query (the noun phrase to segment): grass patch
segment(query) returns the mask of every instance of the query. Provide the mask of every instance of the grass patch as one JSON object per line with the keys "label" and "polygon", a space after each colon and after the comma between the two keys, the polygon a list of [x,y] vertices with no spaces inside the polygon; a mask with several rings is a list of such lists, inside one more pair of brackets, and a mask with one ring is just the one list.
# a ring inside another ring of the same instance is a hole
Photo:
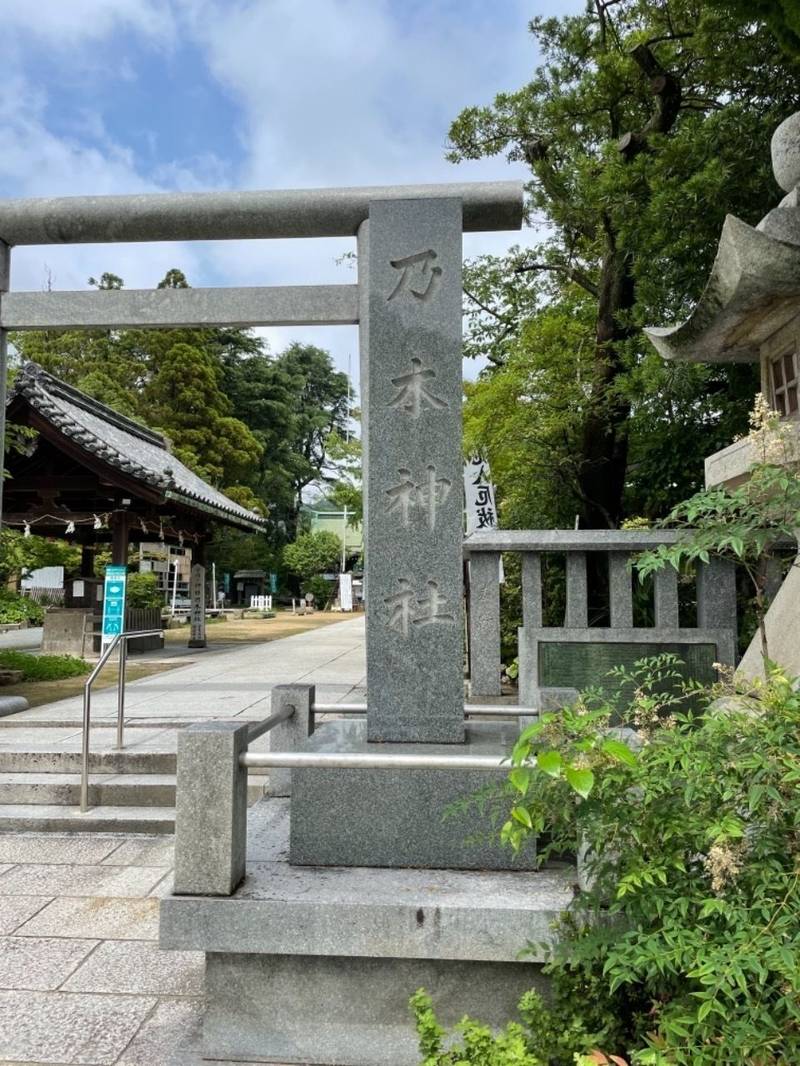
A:
{"label": "grass patch", "polygon": [[[85,682],[85,674],[57,680],[25,681],[0,688],[0,693],[5,696],[19,695],[27,699],[31,708],[82,695]],[[176,668],[179,663],[133,663],[129,660],[126,672],[126,679],[128,683]],[[116,662],[110,662],[99,674],[93,687],[93,692],[116,685],[118,677]],[[12,718],[4,719],[10,723]]]}
{"label": "grass patch", "polygon": [[80,658],[69,655],[34,655],[12,650],[0,651],[0,668],[23,671],[23,681],[52,681],[84,675],[90,673],[91,665]]}

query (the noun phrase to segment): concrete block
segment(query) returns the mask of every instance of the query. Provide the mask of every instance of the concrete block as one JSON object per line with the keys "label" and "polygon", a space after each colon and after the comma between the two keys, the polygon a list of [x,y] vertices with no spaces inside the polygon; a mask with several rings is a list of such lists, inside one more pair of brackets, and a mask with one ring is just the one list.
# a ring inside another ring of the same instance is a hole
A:
{"label": "concrete block", "polygon": [[434,997],[438,1014],[444,1025],[453,1025],[468,1013],[498,1028],[516,1015],[516,1007],[523,993],[534,987],[544,988],[539,965],[528,963],[486,963],[425,960],[211,954],[208,959],[207,988],[208,1005],[203,1028],[203,1054],[210,1058],[227,1058],[286,1063],[336,1063],[351,1066],[418,1066],[418,1043],[408,1002],[415,989],[425,986]]}
{"label": "concrete block", "polygon": [[[505,782],[508,770],[493,771],[294,769],[291,820],[291,862],[301,865],[415,867],[466,869],[528,869],[535,861],[533,843],[529,853],[518,856],[500,845],[497,818],[493,825],[490,802],[484,809],[475,803],[454,813],[451,806],[494,788],[497,795]],[[420,753],[420,744],[369,744],[363,719],[325,722],[306,743],[307,751]],[[506,757],[517,737],[517,723],[471,722],[466,727],[467,742],[458,752]],[[424,745],[425,753],[453,754],[451,745]],[[499,810],[504,818],[508,808],[507,799],[500,797]]]}
{"label": "concrete block", "polygon": [[246,838],[247,772],[239,766],[239,756],[247,747],[248,725],[233,722],[214,721],[193,726],[178,733],[178,754],[175,853],[175,886],[180,894],[229,895],[244,876]]}
{"label": "concrete block", "polygon": [[[316,697],[314,685],[299,685],[284,684],[273,687],[271,695],[271,712],[274,713],[288,706],[295,708],[292,717],[274,727],[268,734],[270,750],[282,752],[299,750],[314,730],[313,712],[312,708]],[[272,768],[269,772],[269,795],[279,797],[287,797],[291,795],[292,771],[288,769]]]}
{"label": "concrete block", "polygon": [[[770,658],[781,666],[792,677],[800,676],[800,566],[797,561],[786,577],[768,610],[765,620]],[[749,679],[763,678],[765,675],[760,636],[757,631],[738,667],[738,673]]]}

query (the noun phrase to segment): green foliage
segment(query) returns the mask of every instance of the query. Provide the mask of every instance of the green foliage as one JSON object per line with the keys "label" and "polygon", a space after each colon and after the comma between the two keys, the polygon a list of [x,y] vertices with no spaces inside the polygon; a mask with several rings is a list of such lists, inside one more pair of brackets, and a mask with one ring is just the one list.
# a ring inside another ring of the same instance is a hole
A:
{"label": "green foliage", "polygon": [[[177,458],[239,502],[270,517],[272,550],[294,536],[303,488],[320,479],[334,479],[325,449],[331,434],[344,434],[348,403],[347,377],[334,369],[327,351],[297,342],[275,357],[266,352],[263,342],[247,330],[186,328],[169,330],[70,331],[26,332],[13,337],[23,358],[37,361],[52,373],[126,415],[162,431],[170,440]],[[187,288],[187,280],[180,271],[170,269],[158,288]],[[95,284],[104,289],[122,288],[121,278],[105,273]]]}
{"label": "green foliage", "polygon": [[[573,1049],[590,1045],[591,1040],[584,1026],[576,1019],[566,1025],[563,1013],[547,1007],[539,994],[530,991],[522,997],[519,1006],[520,1022],[510,1022],[498,1033],[467,1016],[448,1034],[437,1020],[431,998],[424,989],[420,989],[411,997],[410,1004],[415,1020],[423,1066],[562,1066],[613,1066],[627,1066],[625,1060],[617,1056],[606,1056],[596,1048],[585,1054]],[[591,999],[587,1005],[591,1013]],[[556,991],[556,1003],[560,1002]]]}
{"label": "green foliage", "polygon": [[346,375],[335,370],[328,353],[314,346],[295,343],[274,358],[264,352],[255,352],[244,358],[223,356],[225,392],[231,399],[234,414],[249,426],[262,448],[261,459],[251,470],[248,482],[259,497],[269,504],[273,543],[277,544],[294,537],[304,488],[320,480],[337,480],[329,468],[328,444],[336,435],[344,441],[348,404],[348,383]]}
{"label": "green foliage", "polygon": [[90,672],[92,666],[83,660],[69,655],[32,655],[17,651],[5,650],[0,652],[0,668],[23,671],[23,681],[49,681],[84,675]]}
{"label": "green foliage", "polygon": [[324,610],[328,605],[334,594],[334,585],[328,580],[320,575],[315,575],[304,581],[302,588],[304,594],[309,593],[313,594],[314,598],[314,603],[317,609]]}
{"label": "green foliage", "polygon": [[[542,861],[584,845],[590,885],[562,923],[548,970],[557,981],[554,1024],[565,1026],[582,1014],[591,1044],[614,1047],[636,1064],[687,1066],[785,1066],[800,1059],[800,817],[796,800],[800,761],[800,693],[796,682],[775,671],[766,684],[732,691],[719,686],[705,694],[705,706],[698,715],[684,709],[682,694],[665,691],[661,683],[677,664],[669,656],[636,665],[634,699],[628,704],[590,692],[562,714],[549,714],[522,734],[514,751],[509,783],[513,806],[503,834],[517,847],[532,833],[544,833],[539,850]],[[619,719],[638,726],[641,744],[636,751],[610,728]],[[569,766],[586,776],[580,781],[566,771]]]}
{"label": "green foliage", "polygon": [[800,6],[796,0],[709,0],[709,6],[729,11],[735,14],[740,20],[743,28],[749,27],[755,19],[763,21],[775,34],[781,46],[789,56],[800,57]]}
{"label": "green foliage", "polygon": [[519,1024],[510,1022],[502,1032],[494,1034],[491,1029],[467,1018],[463,1019],[456,1028],[460,1039],[459,1043],[449,1042],[445,1049],[445,1032],[437,1022],[430,996],[421,988],[411,997],[411,1006],[414,1014],[423,1066],[541,1066],[540,1060],[527,1051],[524,1031]]}
{"label": "green foliage", "polygon": [[699,492],[673,509],[662,524],[685,530],[679,542],[640,555],[636,564],[641,579],[669,565],[678,570],[684,563],[708,562],[712,555],[735,562],[747,573],[752,585],[764,660],[770,657],[764,620],[769,605],[765,593],[767,560],[795,544],[800,521],[800,477],[797,467],[799,459],[793,430],[764,407],[761,399],[752,418],[753,428],[748,441],[755,451],[756,461],[747,480],[737,488],[715,488]]}
{"label": "green foliage", "polygon": [[744,429],[743,399],[758,388],[751,367],[665,366],[642,334],[642,326],[684,317],[704,286],[727,211],[755,223],[779,197],[770,168],[769,138],[776,125],[795,110],[798,62],[783,55],[771,31],[759,20],[768,4],[748,5],[748,33],[741,32],[741,13],[695,0],[619,0],[585,5],[585,13],[532,20],[531,30],[543,58],[530,83],[515,92],[499,94],[491,105],[469,107],[452,123],[450,157],[454,162],[499,154],[530,167],[528,215],[545,235],[536,247],[472,263],[464,274],[469,328],[467,353],[488,356],[489,366],[469,392],[466,416],[468,448],[484,450],[493,465],[506,517],[514,524],[562,525],[579,513],[584,525],[616,524],[627,512],[657,517],[702,484],[702,457]]}
{"label": "green foliage", "polygon": [[76,568],[80,561],[80,549],[61,540],[49,539],[33,535],[26,537],[19,531],[4,527],[0,533],[0,583],[5,584],[11,581],[15,581],[36,569],[47,566],[63,566],[67,572]]}
{"label": "green foliage", "polygon": [[163,597],[158,586],[158,576],[153,573],[130,573],[127,578],[126,591],[126,601],[128,607],[138,609],[156,608],[163,605]]}
{"label": "green foliage", "polygon": [[162,355],[144,396],[148,412],[148,420],[173,440],[175,453],[181,461],[215,484],[227,484],[245,477],[261,456],[261,446],[243,422],[231,416],[231,404],[221,389],[222,371],[210,350],[195,344],[179,342],[172,344]]}
{"label": "green foliage", "polygon": [[14,624],[26,622],[31,625],[39,626],[43,624],[44,610],[40,605],[28,597],[17,594],[6,588],[0,588],[0,624]]}
{"label": "green foliage", "polygon": [[325,530],[313,533],[303,533],[291,544],[286,545],[283,551],[284,563],[290,571],[302,578],[311,578],[322,573],[338,569],[341,557],[342,545],[341,539],[334,533]]}
{"label": "green foliage", "polygon": [[354,527],[363,521],[362,475],[362,443],[357,437],[345,438],[335,431],[329,436],[326,446],[327,459],[336,467],[337,479],[327,491],[327,497],[334,505],[348,512],[348,525]]}

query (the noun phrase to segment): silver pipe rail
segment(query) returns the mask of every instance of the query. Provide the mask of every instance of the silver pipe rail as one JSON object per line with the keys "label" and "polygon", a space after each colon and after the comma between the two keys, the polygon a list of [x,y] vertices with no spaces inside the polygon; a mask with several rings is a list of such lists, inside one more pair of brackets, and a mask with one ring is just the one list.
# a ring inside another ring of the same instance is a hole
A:
{"label": "silver pipe rail", "polygon": [[508,770],[510,766],[507,757],[501,760],[496,757],[475,755],[346,753],[324,752],[243,752],[239,758],[239,765],[246,768],[333,769],[389,769],[494,770]]}
{"label": "silver pipe rail", "polygon": [[295,712],[295,708],[290,705],[280,710],[275,712],[263,720],[259,723],[253,723],[248,730],[247,740],[248,744],[250,743],[282,722],[287,720],[293,716]]}
{"label": "silver pipe rail", "polygon": [[[516,718],[531,716],[536,716],[538,712],[535,708],[495,704],[467,704],[464,708],[465,716],[469,717],[476,715]],[[315,703],[312,708],[314,714],[340,713],[344,715],[367,714],[367,704],[349,703],[332,704],[328,703]]]}
{"label": "silver pipe rail", "polygon": [[127,656],[127,642],[129,638],[161,635],[162,629],[141,631],[128,631],[116,635],[101,654],[100,658],[84,684],[82,730],[82,750],[80,796],[80,813],[88,813],[88,792],[91,710],[91,690],[94,682],[116,648],[120,647],[118,678],[116,738],[116,750],[122,750],[124,737],[125,671]]}

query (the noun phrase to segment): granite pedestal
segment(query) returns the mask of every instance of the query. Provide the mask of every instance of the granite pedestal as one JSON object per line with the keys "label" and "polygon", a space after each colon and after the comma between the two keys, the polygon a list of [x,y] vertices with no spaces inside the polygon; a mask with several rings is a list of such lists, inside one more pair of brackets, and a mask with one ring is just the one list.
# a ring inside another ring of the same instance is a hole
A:
{"label": "granite pedestal", "polygon": [[544,987],[541,948],[521,961],[519,954],[526,941],[539,945],[551,941],[553,922],[574,900],[575,869],[566,865],[536,872],[493,872],[292,866],[287,860],[289,800],[271,798],[252,807],[248,821],[248,862],[245,880],[231,897],[170,896],[161,903],[160,941],[162,949],[206,951],[207,969],[204,1057],[210,1059],[373,1066],[418,1066],[419,1054],[408,999],[422,985],[433,995],[441,1021],[450,1026],[467,1013],[499,1027],[515,1016],[518,1000],[527,989]]}
{"label": "granite pedestal", "polygon": [[[421,769],[417,770],[301,769],[293,770],[290,862],[299,865],[498,870],[534,868],[535,860],[534,842],[518,857],[499,844],[499,826],[491,820],[492,805],[486,790],[500,792],[507,777],[508,768],[497,771]],[[315,752],[401,754],[454,754],[453,744],[369,743],[364,720],[340,720],[323,723],[305,743],[302,750]],[[457,746],[457,754],[497,756],[498,762],[508,755],[519,733],[516,720],[512,723],[493,722],[468,723],[465,743]],[[465,808],[450,808],[479,795],[488,797],[485,804],[468,803]],[[508,800],[496,806],[507,817]]]}

